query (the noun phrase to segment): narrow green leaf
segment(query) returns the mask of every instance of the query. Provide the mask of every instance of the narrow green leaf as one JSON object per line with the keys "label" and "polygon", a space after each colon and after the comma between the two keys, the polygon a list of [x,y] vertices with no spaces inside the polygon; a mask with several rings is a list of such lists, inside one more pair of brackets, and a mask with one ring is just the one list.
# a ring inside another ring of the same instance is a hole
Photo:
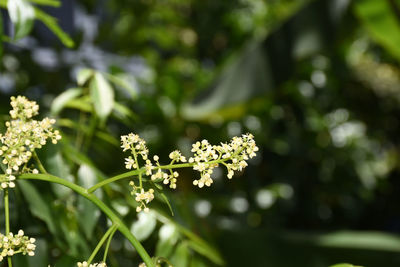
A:
{"label": "narrow green leaf", "polygon": [[21,190],[25,197],[29,206],[29,208],[33,215],[44,221],[47,225],[49,229],[53,234],[57,234],[56,225],[53,223],[57,220],[53,216],[51,212],[51,204],[43,198],[41,193],[32,185],[27,181],[18,180],[18,188]]}
{"label": "narrow green leaf", "polygon": [[44,23],[61,41],[64,45],[70,48],[74,46],[74,43],[72,39],[61,29],[57,23],[57,20],[53,17],[49,15],[37,8],[35,8],[35,12],[36,18]]}
{"label": "narrow green leaf", "polygon": [[138,220],[133,223],[131,227],[131,231],[136,238],[140,241],[142,241],[146,239],[151,235],[155,228],[157,223],[155,214],[152,211],[147,213],[146,212],[142,212],[138,213]]}
{"label": "narrow green leaf", "polygon": [[90,83],[90,91],[91,97],[94,107],[96,113],[102,122],[104,122],[110,114],[113,109],[114,105],[114,92],[112,88],[103,75],[97,72],[94,76],[94,79]]}
{"label": "narrow green leaf", "polygon": [[85,68],[80,70],[77,75],[77,82],[79,86],[83,86],[95,73],[94,70]]}
{"label": "narrow green leaf", "polygon": [[54,99],[52,104],[51,107],[51,112],[53,115],[57,115],[65,106],[69,101],[76,98],[82,94],[82,88],[70,88],[62,93]]}
{"label": "narrow green leaf", "polygon": [[169,200],[165,194],[164,193],[160,193],[160,194],[164,201],[167,205],[170,211],[172,216],[174,216],[174,213],[171,205]]}
{"label": "narrow green leaf", "polygon": [[2,15],[0,10],[0,39],[1,37],[0,42],[0,62],[2,62],[3,54],[3,20]]}
{"label": "narrow green leaf", "polygon": [[59,7],[61,6],[61,2],[57,0],[29,0],[30,2],[40,5],[50,6],[55,7]]}
{"label": "narrow green leaf", "polygon": [[396,17],[396,15],[393,9],[390,5],[389,1],[363,0],[354,1],[354,5],[355,13],[357,14],[361,21],[368,31],[373,39],[384,47],[394,56],[400,61],[400,49],[399,45],[400,41],[400,30],[399,23]]}
{"label": "narrow green leaf", "polygon": [[340,263],[342,264],[336,264],[329,267],[363,267],[361,266],[357,266],[350,264],[344,263]]}
{"label": "narrow green leaf", "polygon": [[14,39],[17,40],[22,38],[29,34],[33,26],[35,16],[35,12],[33,6],[28,2],[24,0],[11,0],[7,2],[7,7],[9,14],[10,18],[14,25]]}

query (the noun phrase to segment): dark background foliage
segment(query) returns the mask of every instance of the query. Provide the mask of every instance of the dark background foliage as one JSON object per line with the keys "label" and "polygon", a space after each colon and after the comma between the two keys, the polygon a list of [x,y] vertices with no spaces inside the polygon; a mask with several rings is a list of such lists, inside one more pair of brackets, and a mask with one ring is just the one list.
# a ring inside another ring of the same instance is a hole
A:
{"label": "dark background foliage", "polygon": [[[145,230],[144,244],[150,253],[167,256],[178,266],[211,266],[220,264],[219,252],[227,266],[327,266],[339,262],[370,266],[399,266],[400,230],[398,148],[400,106],[399,102],[400,82],[399,70],[400,2],[396,0],[331,0],[275,0],[185,1],[181,0],[101,1],[64,1],[61,8],[44,8],[46,12],[58,17],[61,27],[72,36],[76,46],[67,48],[37,20],[30,36],[13,43],[5,43],[0,76],[0,112],[2,121],[7,120],[9,96],[21,94],[39,102],[43,115],[49,112],[54,98],[68,88],[77,87],[76,75],[83,67],[109,73],[123,80],[129,86],[115,86],[116,102],[129,111],[114,110],[106,124],[100,123],[85,99],[69,103],[58,116],[65,137],[60,145],[47,147],[41,154],[50,172],[84,184],[89,172],[97,179],[123,172],[123,154],[118,145],[119,135],[134,131],[147,140],[152,153],[164,158],[176,147],[186,153],[192,142],[203,139],[218,143],[245,132],[252,132],[260,149],[259,155],[243,173],[228,182],[222,169],[215,178],[215,184],[209,189],[197,189],[191,185],[195,173],[184,169],[175,192],[166,190],[175,214],[172,220],[206,240],[218,254],[214,257],[200,247],[181,229],[180,234],[165,240],[160,239],[163,223]],[[31,266],[45,266],[49,263],[68,267],[90,254],[106,224],[105,218],[96,214],[93,208],[71,192],[43,184],[25,185],[14,192],[13,226],[29,230],[42,245],[35,263],[30,259]],[[105,190],[102,197],[131,224],[137,220],[125,182]],[[136,266],[140,259],[124,242],[123,236],[116,236],[110,256],[110,266]],[[165,203],[155,204],[157,212],[166,216],[162,222],[172,226]],[[4,33],[12,35],[11,25],[3,9]],[[74,124],[61,118],[70,118]]]}

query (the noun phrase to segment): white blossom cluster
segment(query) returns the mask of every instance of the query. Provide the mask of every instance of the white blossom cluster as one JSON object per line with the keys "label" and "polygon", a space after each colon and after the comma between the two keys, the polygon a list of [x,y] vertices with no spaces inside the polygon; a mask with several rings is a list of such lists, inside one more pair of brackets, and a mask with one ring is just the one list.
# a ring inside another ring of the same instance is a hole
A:
{"label": "white blossom cluster", "polygon": [[133,181],[130,181],[129,185],[132,186],[133,190],[131,192],[132,195],[135,195],[135,199],[139,204],[139,206],[137,206],[136,211],[138,212],[142,211],[149,212],[149,208],[146,205],[154,199],[154,189],[151,188],[147,191],[146,192],[143,188],[136,186],[135,185]]}
{"label": "white blossom cluster", "polygon": [[107,267],[106,263],[102,262],[99,263],[89,264],[85,261],[83,262],[79,262],[77,263],[77,267]]}
{"label": "white blossom cluster", "polygon": [[246,161],[255,156],[258,149],[256,145],[252,134],[245,134],[240,137],[233,137],[230,143],[222,143],[219,145],[210,145],[207,139],[192,145],[192,152],[194,153],[194,157],[189,158],[189,163],[195,163],[192,169],[199,171],[201,175],[200,179],[192,181],[194,182],[192,183],[200,188],[204,187],[204,185],[209,186],[214,182],[211,176],[215,168],[219,166],[219,163],[224,164],[228,172],[227,176],[230,180],[234,175],[234,171],[241,171],[248,165]]}
{"label": "white blossom cluster", "polygon": [[[242,171],[247,165],[246,161],[255,156],[258,149],[256,145],[252,134],[245,134],[240,137],[233,137],[230,143],[222,143],[219,145],[212,145],[206,140],[192,144],[192,151],[195,155],[188,160],[182,155],[180,151],[176,150],[168,154],[171,161],[169,165],[165,166],[161,166],[157,155],[153,156],[154,164],[149,158],[149,153],[145,141],[135,134],[132,133],[128,135],[121,136],[121,140],[123,151],[130,150],[132,155],[125,159],[125,168],[132,169],[141,170],[138,160],[140,154],[144,162],[144,174],[150,177],[153,182],[162,182],[175,190],[177,179],[180,173],[173,171],[175,163],[186,163],[184,167],[193,166],[193,169],[200,172],[200,179],[194,180],[193,184],[201,188],[205,186],[211,186],[213,180],[211,176],[215,168],[222,164],[227,168],[227,176],[230,180],[236,171]],[[149,211],[147,204],[154,199],[154,190],[150,188],[147,192],[140,186],[136,186],[132,180],[130,183],[133,189],[131,193],[139,204],[137,208],[137,212],[143,211]]]}
{"label": "white blossom cluster", "polygon": [[1,249],[0,258],[0,263],[5,257],[9,256],[13,256],[14,254],[21,253],[24,255],[28,254],[30,256],[34,256],[34,251],[36,247],[35,243],[34,245],[35,240],[34,238],[30,238],[24,235],[24,231],[23,230],[19,230],[17,235],[14,235],[14,234],[10,232],[10,233],[6,235],[0,234],[0,251]]}
{"label": "white blossom cluster", "polygon": [[[55,144],[62,138],[58,130],[53,130],[53,125],[56,121],[53,119],[45,118],[40,121],[30,119],[34,116],[38,114],[39,107],[34,101],[30,101],[21,95],[17,97],[11,97],[11,105],[13,109],[10,112],[12,120],[5,123],[7,129],[5,134],[0,134],[0,141],[1,145],[0,150],[0,157],[3,158],[2,163],[7,165],[6,175],[0,182],[1,188],[14,187],[15,174],[19,172],[28,172],[30,168],[24,168],[30,159],[34,150],[40,148],[47,143],[47,139],[51,139],[53,144]],[[32,172],[37,173],[38,171],[34,169]]]}

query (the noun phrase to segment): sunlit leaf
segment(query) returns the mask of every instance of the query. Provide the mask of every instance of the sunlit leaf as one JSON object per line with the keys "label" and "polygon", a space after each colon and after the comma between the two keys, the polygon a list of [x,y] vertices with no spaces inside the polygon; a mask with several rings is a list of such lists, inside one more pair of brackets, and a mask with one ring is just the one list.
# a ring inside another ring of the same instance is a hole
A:
{"label": "sunlit leaf", "polygon": [[[77,206],[79,212],[78,221],[85,234],[87,238],[91,238],[94,229],[100,216],[100,212],[96,206],[88,200],[80,196],[79,197]],[[82,187],[88,188],[96,184],[97,180],[96,174],[94,170],[90,166],[86,165],[81,165],[78,171],[78,177],[79,185],[84,186]],[[101,197],[101,190],[98,190],[94,193],[99,197]]]}
{"label": "sunlit leaf", "polygon": [[61,6],[61,2],[57,0],[29,0],[30,2],[40,5],[56,7],[60,7]]}
{"label": "sunlit leaf", "polygon": [[140,212],[139,214],[138,212],[138,220],[133,223],[131,227],[131,231],[136,238],[140,241],[146,240],[152,233],[154,230],[156,226],[156,217],[154,213],[152,212],[147,212],[149,213],[144,212]]}
{"label": "sunlit leaf", "polygon": [[63,31],[57,23],[57,19],[49,15],[37,8],[35,8],[35,14],[37,19],[42,21],[61,41],[64,45],[68,47],[72,47],[74,46],[74,42],[68,35],[68,34]]}
{"label": "sunlit leaf", "polygon": [[90,83],[90,93],[91,97],[94,107],[96,113],[100,119],[100,120],[104,122],[110,114],[113,109],[114,105],[114,92],[112,88],[103,75],[97,72],[94,77]]}
{"label": "sunlit leaf", "polygon": [[354,2],[354,8],[358,16],[371,35],[374,39],[388,50],[394,56],[400,61],[400,49],[399,45],[400,41],[400,28],[398,19],[394,9],[390,6],[390,2],[393,2],[393,4],[400,3],[397,1],[387,1],[365,0],[359,0]]}
{"label": "sunlit leaf", "polygon": [[87,69],[85,68],[80,70],[77,75],[77,81],[78,85],[82,86],[88,81],[90,77],[94,75],[95,72],[91,69]]}
{"label": "sunlit leaf", "polygon": [[154,255],[161,257],[169,258],[174,248],[174,247],[178,240],[179,234],[176,228],[173,224],[165,224],[160,228],[159,233],[159,240],[157,243],[156,250],[156,254]]}
{"label": "sunlit leaf", "polygon": [[53,115],[57,115],[65,106],[69,101],[76,98],[81,95],[82,91],[82,88],[71,88],[58,95],[53,101],[51,107],[51,112]]}
{"label": "sunlit leaf", "polygon": [[11,0],[7,2],[7,7],[9,14],[10,18],[14,25],[14,39],[17,40],[26,36],[32,29],[35,16],[35,11],[32,5],[28,2],[24,0]]}

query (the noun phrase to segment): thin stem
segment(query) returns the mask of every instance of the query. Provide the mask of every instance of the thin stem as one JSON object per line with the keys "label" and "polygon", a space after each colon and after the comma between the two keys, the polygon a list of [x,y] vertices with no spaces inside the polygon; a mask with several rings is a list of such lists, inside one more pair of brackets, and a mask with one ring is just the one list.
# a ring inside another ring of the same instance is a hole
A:
{"label": "thin stem", "polygon": [[[6,237],[10,232],[10,227],[9,210],[9,193],[7,188],[5,189],[4,190],[4,197],[5,215],[5,225]],[[8,264],[9,267],[12,267],[12,263],[11,256],[7,256],[7,260]]]}
{"label": "thin stem", "polygon": [[32,155],[37,164],[39,169],[41,173],[46,174],[47,174],[47,172],[40,160],[36,152],[37,151],[33,151]]}
{"label": "thin stem", "polygon": [[117,229],[116,227],[111,233],[108,238],[106,245],[104,254],[103,259],[104,264],[106,261],[107,256],[110,244],[113,236]]}
{"label": "thin stem", "polygon": [[98,243],[97,245],[90,256],[87,262],[89,266],[92,261],[101,247],[110,235],[110,234],[114,233],[117,228],[118,230],[118,225],[114,224],[115,225],[111,225],[113,226],[109,228]]}
{"label": "thin stem", "polygon": [[[88,189],[88,193],[91,193],[100,188],[110,183],[137,175],[140,177],[141,174],[145,173],[145,168],[141,168],[136,170],[127,172],[110,178],[104,180],[96,184]],[[170,169],[181,168],[192,167],[197,163],[182,163],[180,164],[170,164],[168,165],[158,166],[154,169]],[[207,164],[217,164],[222,163],[228,160],[229,159],[219,159],[214,161],[204,162]]]}
{"label": "thin stem", "polygon": [[69,188],[81,195],[92,202],[104,212],[107,216],[113,223],[118,225],[118,229],[128,240],[134,247],[145,263],[149,267],[156,267],[149,255],[141,244],[136,238],[130,231],[130,230],[126,225],[109,207],[93,194],[88,192],[85,188],[73,183],[59,177],[47,174],[23,174],[19,176],[18,175],[18,179],[25,179],[38,180],[50,182],[60,184]]}

